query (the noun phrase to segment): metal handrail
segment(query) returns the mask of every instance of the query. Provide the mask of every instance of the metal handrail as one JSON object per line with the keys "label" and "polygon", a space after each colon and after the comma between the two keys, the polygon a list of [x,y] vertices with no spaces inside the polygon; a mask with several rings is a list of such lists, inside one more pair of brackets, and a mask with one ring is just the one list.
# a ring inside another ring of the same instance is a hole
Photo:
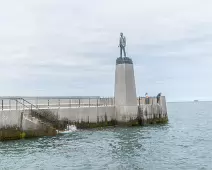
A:
{"label": "metal handrail", "polygon": [[23,98],[21,98],[22,100],[26,102],[32,106],[37,109],[37,106],[31,103]]}
{"label": "metal handrail", "polygon": [[[50,108],[52,104],[54,108],[55,107],[68,107],[65,105],[68,105],[71,109],[72,105],[74,107],[78,106],[76,107],[90,107],[97,106],[95,107],[104,106],[114,105],[115,100],[111,97],[112,98],[71,98],[67,98],[63,101],[61,103],[61,99],[55,98],[42,98],[44,97],[38,98],[28,98],[30,101],[27,100],[27,99],[20,97],[0,97],[0,100],[2,100],[2,110],[6,107],[10,106],[9,107],[10,110],[12,105],[13,106],[10,101],[13,100],[20,104],[24,107],[34,109],[39,109],[41,107],[45,106],[48,108]],[[57,99],[58,99],[58,103],[52,103],[49,101]],[[4,102],[4,100],[9,100],[9,105],[5,105]],[[37,102],[36,103],[36,104],[29,102],[32,100]],[[48,101],[45,105],[45,100]],[[39,103],[40,99],[42,101]],[[17,103],[16,105],[16,110],[17,108]],[[69,100],[67,102],[66,99],[67,99]],[[43,102],[44,100],[44,104]]]}
{"label": "metal handrail", "polygon": [[[32,109],[32,107],[35,107],[37,110],[37,107],[28,101],[22,98],[13,98],[15,97],[11,98],[7,97],[9,98],[0,98],[0,100],[3,100],[1,101],[6,100],[13,100],[22,105],[22,106],[27,108]],[[27,103],[30,104],[31,107],[28,107],[30,106],[23,104],[25,103],[20,102],[20,100],[22,100]],[[3,109],[3,101],[2,103],[2,111]],[[9,106],[10,108],[10,105]]]}
{"label": "metal handrail", "polygon": [[17,99],[12,99],[10,100],[14,100],[20,104],[21,104],[26,107],[30,109],[30,107],[29,107],[23,103],[22,103]]}

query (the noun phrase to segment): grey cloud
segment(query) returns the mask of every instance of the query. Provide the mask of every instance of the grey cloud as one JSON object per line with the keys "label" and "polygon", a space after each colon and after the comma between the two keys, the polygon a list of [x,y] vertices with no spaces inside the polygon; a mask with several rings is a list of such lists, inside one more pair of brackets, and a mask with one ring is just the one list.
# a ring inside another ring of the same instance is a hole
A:
{"label": "grey cloud", "polygon": [[210,8],[212,1],[189,0],[185,1],[181,0],[177,1],[161,0],[162,1],[151,0],[147,1],[133,0],[128,0],[124,1],[118,0],[89,0],[91,1],[81,0],[78,1],[70,0],[59,1],[55,0],[23,0],[21,1],[10,0],[1,2],[0,11],[0,18],[1,22],[0,33],[0,67],[1,77],[0,81],[1,85],[0,92],[3,95],[113,95],[115,64],[115,59],[119,56],[119,51],[117,47],[119,32],[123,31],[127,38],[127,54],[133,58],[134,63],[138,95],[143,95],[146,91],[151,95],[155,95],[160,91],[167,96],[168,100],[185,100],[195,98],[205,98],[209,99],[212,94],[211,88],[212,80],[209,76],[212,72],[211,66],[212,62],[211,55],[212,29],[212,13]]}

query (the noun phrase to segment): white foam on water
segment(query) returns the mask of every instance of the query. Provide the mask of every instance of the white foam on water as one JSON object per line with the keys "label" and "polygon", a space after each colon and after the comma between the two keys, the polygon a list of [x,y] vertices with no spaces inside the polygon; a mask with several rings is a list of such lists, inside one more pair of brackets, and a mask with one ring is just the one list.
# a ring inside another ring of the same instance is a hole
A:
{"label": "white foam on water", "polygon": [[74,125],[68,125],[66,129],[63,131],[56,131],[59,133],[66,134],[64,133],[69,133],[73,132],[77,130],[77,127]]}

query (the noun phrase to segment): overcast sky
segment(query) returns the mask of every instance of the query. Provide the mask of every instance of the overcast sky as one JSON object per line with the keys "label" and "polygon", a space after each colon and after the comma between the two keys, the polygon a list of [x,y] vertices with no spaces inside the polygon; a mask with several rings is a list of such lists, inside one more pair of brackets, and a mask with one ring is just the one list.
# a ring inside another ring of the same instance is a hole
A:
{"label": "overcast sky", "polygon": [[0,6],[0,95],[49,96],[59,95],[62,96],[86,96],[90,95],[95,96],[113,96],[114,92],[115,66],[115,60],[119,56],[118,41],[120,32],[123,32],[127,39],[127,55],[131,57],[134,62],[135,76],[137,88],[137,95],[143,96],[147,91],[151,97],[161,91],[167,97],[168,101],[192,100],[196,99],[205,100],[212,100],[212,0],[206,0],[88,0],[1,0]]}

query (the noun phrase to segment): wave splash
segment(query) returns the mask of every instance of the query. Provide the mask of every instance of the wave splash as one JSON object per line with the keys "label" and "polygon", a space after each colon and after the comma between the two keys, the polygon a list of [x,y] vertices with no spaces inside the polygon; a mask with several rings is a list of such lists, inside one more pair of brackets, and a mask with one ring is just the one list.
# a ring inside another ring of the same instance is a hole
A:
{"label": "wave splash", "polygon": [[59,131],[57,132],[61,134],[62,132],[62,134],[66,133],[70,133],[76,131],[77,129],[78,128],[74,125],[67,125],[67,128],[63,131]]}

